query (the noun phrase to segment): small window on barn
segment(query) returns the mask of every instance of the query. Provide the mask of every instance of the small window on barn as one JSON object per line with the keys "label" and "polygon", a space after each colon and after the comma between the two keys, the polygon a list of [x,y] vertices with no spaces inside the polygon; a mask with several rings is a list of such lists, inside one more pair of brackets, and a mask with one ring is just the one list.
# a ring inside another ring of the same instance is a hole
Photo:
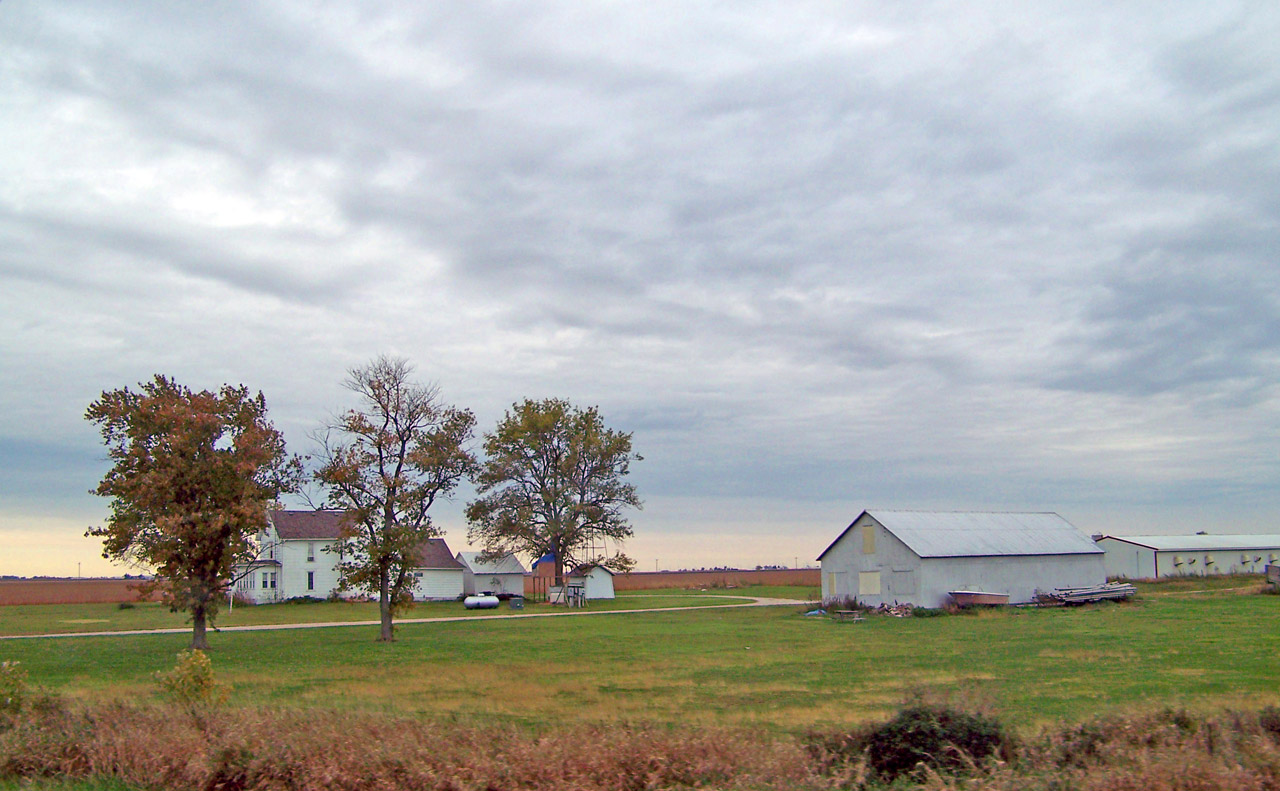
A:
{"label": "small window on barn", "polygon": [[1215,564],[1215,560],[1214,555],[1210,554],[1206,554],[1204,560],[1206,566]]}
{"label": "small window on barn", "polygon": [[874,525],[864,525],[862,529],[863,544],[862,549],[863,554],[875,554],[875,529]]}
{"label": "small window on barn", "polygon": [[859,572],[859,595],[879,595],[881,591],[880,571]]}
{"label": "small window on barn", "polygon": [[1173,561],[1175,566],[1181,566],[1184,562],[1182,556],[1178,555],[1174,555]]}

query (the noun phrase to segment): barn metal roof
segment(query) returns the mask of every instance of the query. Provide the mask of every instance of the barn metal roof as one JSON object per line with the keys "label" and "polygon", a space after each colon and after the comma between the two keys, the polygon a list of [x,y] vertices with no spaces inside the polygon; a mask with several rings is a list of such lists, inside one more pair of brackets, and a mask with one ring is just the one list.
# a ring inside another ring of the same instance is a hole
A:
{"label": "barn metal roof", "polygon": [[1056,513],[998,512],[949,512],[877,510],[865,512],[922,558],[1089,554],[1103,554],[1102,550],[1085,534]]}
{"label": "barn metal roof", "polygon": [[481,552],[459,552],[456,557],[465,566],[475,574],[524,574],[525,570],[514,554],[508,554],[488,563],[482,563],[478,561]]}
{"label": "barn metal roof", "polygon": [[1104,539],[1110,539],[1126,542],[1158,551],[1195,551],[1273,549],[1280,548],[1280,534],[1254,534],[1202,535],[1191,535],[1104,536]]}

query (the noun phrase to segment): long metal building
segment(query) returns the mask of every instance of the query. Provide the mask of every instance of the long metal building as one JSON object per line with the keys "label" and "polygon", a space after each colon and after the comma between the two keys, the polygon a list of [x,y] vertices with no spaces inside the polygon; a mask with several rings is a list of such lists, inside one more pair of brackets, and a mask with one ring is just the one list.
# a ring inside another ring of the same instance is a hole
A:
{"label": "long metal building", "polygon": [[1087,587],[1105,583],[1103,552],[1088,536],[1055,513],[993,512],[947,512],[880,510],[862,512],[820,556],[823,601],[852,597],[867,605],[906,603],[937,608],[947,602],[952,591],[978,591],[1008,595],[1010,604],[1032,601],[1036,592],[1069,587]]}
{"label": "long metal building", "polygon": [[1254,534],[1218,535],[1196,534],[1187,535],[1104,536],[1096,542],[1105,552],[1105,568],[1108,576],[1136,579],[1182,576],[1244,573],[1263,573],[1266,565],[1280,562],[1280,534]]}

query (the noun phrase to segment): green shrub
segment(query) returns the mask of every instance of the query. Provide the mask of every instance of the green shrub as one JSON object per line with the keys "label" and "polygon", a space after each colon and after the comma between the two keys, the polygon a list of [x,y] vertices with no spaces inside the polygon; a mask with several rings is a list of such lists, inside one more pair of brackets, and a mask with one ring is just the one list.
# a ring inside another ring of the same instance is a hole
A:
{"label": "green shrub", "polygon": [[215,680],[211,661],[203,651],[193,649],[179,652],[177,662],[172,670],[156,672],[156,679],[163,693],[176,703],[191,712],[196,713],[224,702],[227,695],[227,689]]}
{"label": "green shrub", "polygon": [[6,715],[11,716],[20,712],[29,694],[26,672],[17,661],[5,661],[0,663],[0,716]]}
{"label": "green shrub", "polygon": [[1008,738],[998,721],[981,714],[966,712],[944,706],[914,704],[905,708],[889,721],[871,728],[864,736],[868,764],[878,775],[889,781],[912,774],[921,764],[941,772],[962,773],[974,763],[982,761],[1006,749]]}
{"label": "green shrub", "polygon": [[911,616],[918,618],[926,618],[944,616],[950,614],[944,609],[938,608],[916,607],[911,610]]}

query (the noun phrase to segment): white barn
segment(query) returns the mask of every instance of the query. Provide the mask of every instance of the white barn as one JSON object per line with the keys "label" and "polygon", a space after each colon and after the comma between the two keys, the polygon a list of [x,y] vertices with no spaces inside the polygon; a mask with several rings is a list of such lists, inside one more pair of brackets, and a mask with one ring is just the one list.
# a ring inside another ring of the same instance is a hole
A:
{"label": "white barn", "polygon": [[1246,573],[1264,573],[1266,565],[1280,563],[1280,534],[1218,535],[1197,534],[1193,535],[1129,536],[1104,536],[1096,542],[1105,552],[1105,568],[1108,576],[1132,579],[1152,579],[1162,577]]}
{"label": "white barn", "polygon": [[514,554],[508,554],[496,560],[485,563],[479,561],[480,552],[460,552],[454,557],[463,566],[463,592],[467,595],[489,592],[495,595],[523,596],[525,569]]}
{"label": "white barn", "polygon": [[336,567],[339,557],[337,553],[328,551],[338,539],[347,516],[345,512],[335,511],[273,510],[268,512],[268,525],[257,537],[259,555],[252,563],[236,567],[233,573],[235,580],[234,590],[238,596],[255,603],[266,603],[304,596],[325,598],[337,589],[338,575]]}
{"label": "white barn", "polygon": [[879,510],[862,512],[820,556],[823,601],[851,597],[868,606],[903,603],[939,608],[947,603],[951,591],[974,591],[1007,594],[1011,603],[1032,602],[1037,591],[1104,584],[1103,552],[1090,538],[1056,513],[966,512],[938,512]]}
{"label": "white barn", "polygon": [[417,559],[412,572],[415,579],[412,590],[414,600],[454,600],[462,596],[464,589],[463,565],[457,560],[443,539],[434,537],[419,545]]}

